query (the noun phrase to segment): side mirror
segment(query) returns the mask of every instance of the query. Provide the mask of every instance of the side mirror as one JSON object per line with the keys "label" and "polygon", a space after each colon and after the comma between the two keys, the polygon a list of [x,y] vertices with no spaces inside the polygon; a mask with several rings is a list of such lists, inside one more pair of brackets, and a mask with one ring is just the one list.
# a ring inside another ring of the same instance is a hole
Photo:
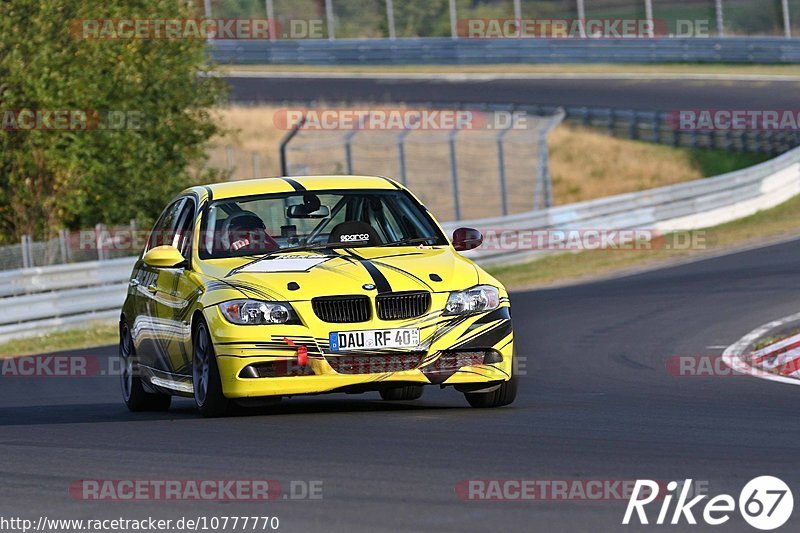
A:
{"label": "side mirror", "polygon": [[470,228],[459,228],[454,231],[452,242],[456,251],[466,251],[474,249],[480,246],[483,241],[483,236],[478,230]]}
{"label": "side mirror", "polygon": [[185,266],[186,261],[177,248],[171,246],[165,245],[152,248],[143,256],[142,260],[146,265],[157,268],[177,268]]}

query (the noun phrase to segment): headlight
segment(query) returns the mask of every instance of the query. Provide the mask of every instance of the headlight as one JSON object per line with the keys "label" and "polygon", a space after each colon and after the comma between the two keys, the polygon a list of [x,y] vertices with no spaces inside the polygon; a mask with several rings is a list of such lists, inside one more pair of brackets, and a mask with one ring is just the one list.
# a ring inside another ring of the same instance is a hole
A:
{"label": "headlight", "polygon": [[288,303],[278,302],[266,302],[255,300],[233,300],[222,303],[217,306],[228,321],[234,324],[241,325],[258,325],[285,324],[295,319],[295,315],[292,308]]}
{"label": "headlight", "polygon": [[448,299],[445,310],[445,315],[458,315],[478,313],[495,309],[499,307],[500,299],[498,288],[486,285],[482,285],[463,291],[451,293]]}

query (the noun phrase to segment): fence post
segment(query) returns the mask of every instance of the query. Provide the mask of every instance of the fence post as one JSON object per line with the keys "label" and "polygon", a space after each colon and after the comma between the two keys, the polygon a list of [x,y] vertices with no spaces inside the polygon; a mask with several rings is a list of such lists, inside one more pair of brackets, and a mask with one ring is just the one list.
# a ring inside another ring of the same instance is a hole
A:
{"label": "fence post", "polygon": [[656,144],[660,144],[661,140],[662,116],[660,112],[655,112],[653,120],[653,142]]}
{"label": "fence post", "polygon": [[233,170],[233,148],[231,145],[227,145],[226,148],[226,156],[227,170],[230,172],[234,171]]}
{"label": "fence post", "polygon": [[638,111],[632,111],[629,120],[630,120],[629,125],[629,138],[633,140],[638,140]]}
{"label": "fence post", "polygon": [[[397,142],[399,163],[400,178],[401,182],[404,186],[407,185],[407,170],[406,166],[405,143],[406,138],[413,131],[411,128],[403,129],[398,136]],[[416,114],[412,119],[411,125],[417,124]]]}
{"label": "fence post", "polygon": [[106,259],[105,254],[105,245],[103,241],[104,224],[98,223],[95,227],[96,240],[96,244],[98,260],[102,261]]}
{"label": "fence post", "polygon": [[292,130],[287,133],[281,141],[279,149],[281,169],[282,176],[288,176],[288,164],[286,151],[289,143],[299,132],[307,120],[304,114],[303,116],[297,124],[293,125]]}
{"label": "fence post", "polygon": [[396,39],[396,34],[395,25],[393,4],[393,0],[386,0],[387,23],[389,36],[389,39],[394,40]]}
{"label": "fence post", "polygon": [[732,151],[733,149],[733,136],[732,132],[729,128],[725,133],[725,146],[724,146],[727,151]]}
{"label": "fence post", "polygon": [[353,175],[352,143],[352,138],[358,133],[359,129],[354,129],[345,136],[344,142],[345,146],[346,168],[347,174]]}
{"label": "fence post", "polygon": [[449,10],[451,33],[451,39],[458,39],[457,16],[456,0],[449,0]]}
{"label": "fence post", "polygon": [[[212,11],[211,0],[204,0],[204,14],[206,19],[211,19],[212,17]],[[211,43],[211,37],[209,36],[206,40],[208,45],[212,44]]]}
{"label": "fence post", "polygon": [[403,135],[406,132],[402,132],[398,138],[398,142],[397,146],[398,148],[399,170],[401,185],[406,186],[407,184],[407,171],[406,167],[405,146],[405,139]]}
{"label": "fence post", "polygon": [[325,9],[327,25],[328,39],[331,40],[335,40],[335,24],[333,10],[332,0],[325,0]]}
{"label": "fence post", "polygon": [[275,33],[277,32],[277,25],[274,16],[274,0],[266,0],[266,9],[269,27],[269,40],[274,41],[276,37]]}
{"label": "fence post", "polygon": [[66,229],[60,229],[58,232],[58,237],[62,263],[69,263],[69,249],[67,233]]}
{"label": "fence post", "polygon": [[451,178],[453,194],[454,214],[455,220],[457,221],[461,220],[459,185],[458,171],[457,166],[456,143],[456,137],[459,131],[456,127],[449,134],[448,138],[450,155]]}
{"label": "fence post", "polygon": [[29,268],[33,265],[29,255],[30,251],[30,236],[26,234],[21,236],[20,246],[21,244],[21,254],[22,258],[23,268]]}
{"label": "fence post", "polygon": [[500,188],[501,202],[502,216],[508,216],[508,205],[507,188],[505,167],[504,146],[504,136],[510,131],[513,125],[508,128],[504,129],[497,134],[496,140],[498,155],[499,182]]}
{"label": "fence post", "polygon": [[782,0],[782,6],[784,29],[784,34],[787,39],[790,39],[792,36],[790,14],[790,10],[788,0]]}
{"label": "fence post", "polygon": [[722,0],[715,0],[715,5],[716,21],[718,29],[718,37],[724,37],[724,17]]}
{"label": "fence post", "polygon": [[608,134],[614,136],[616,132],[616,111],[610,107],[608,110]]}
{"label": "fence post", "polygon": [[580,35],[581,39],[586,37],[585,18],[586,18],[585,13],[585,9],[584,0],[577,0],[577,16],[579,20],[579,25]]}
{"label": "fence post", "polygon": [[518,22],[521,21],[522,17],[522,13],[521,0],[514,0],[514,14],[515,18]]}
{"label": "fence post", "polygon": [[538,157],[537,180],[537,187],[535,187],[535,196],[534,201],[535,205],[534,209],[539,209],[538,194],[538,184],[542,184],[546,209],[553,206],[552,182],[549,167],[549,150],[547,142],[550,132],[557,126],[562,123],[566,115],[564,108],[558,108],[555,115],[550,118],[546,124],[545,128],[540,131],[538,142]]}
{"label": "fence post", "polygon": [[591,126],[592,120],[591,112],[589,108],[587,107],[583,107],[579,109],[581,110],[581,116],[582,124],[587,127]]}

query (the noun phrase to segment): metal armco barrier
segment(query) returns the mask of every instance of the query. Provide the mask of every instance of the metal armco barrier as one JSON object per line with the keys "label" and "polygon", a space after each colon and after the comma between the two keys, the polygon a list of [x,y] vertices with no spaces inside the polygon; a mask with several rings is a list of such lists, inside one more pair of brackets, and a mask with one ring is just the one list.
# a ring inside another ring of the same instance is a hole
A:
{"label": "metal armco barrier", "polygon": [[[451,232],[458,227],[467,226],[487,231],[549,229],[647,229],[665,232],[698,229],[731,221],[780,204],[800,193],[800,147],[765,163],[733,173],[655,189],[619,195],[504,217],[446,223],[445,230]],[[118,315],[126,294],[128,277],[136,258],[123,258],[112,260],[8,271],[0,274],[0,341],[36,334],[48,329],[80,324],[92,319],[115,319]],[[534,259],[548,252],[533,250],[483,250],[479,249],[464,254],[483,264],[511,263]]]}
{"label": "metal armco barrier", "polygon": [[477,39],[413,38],[392,40],[368,39],[246,41],[242,40],[231,41],[221,40],[210,43],[212,58],[222,64],[327,65],[495,64],[500,63],[730,63],[791,64],[800,62],[800,40],[774,37],[729,37],[723,38],[590,39]]}
{"label": "metal armco barrier", "polygon": [[35,335],[54,328],[80,325],[90,320],[112,320],[118,317],[127,291],[128,281],[136,257],[13,270],[0,273],[0,342],[15,338]]}
{"label": "metal armco barrier", "polygon": [[[446,223],[444,228],[450,233],[458,227],[473,227],[484,232],[498,233],[531,230],[640,229],[664,232],[701,229],[732,221],[781,204],[800,193],[800,147],[774,159],[750,168],[714,177],[633,193],[623,194],[506,217]],[[548,251],[519,249],[503,250],[479,249],[464,254],[484,265],[528,261],[544,255]]]}

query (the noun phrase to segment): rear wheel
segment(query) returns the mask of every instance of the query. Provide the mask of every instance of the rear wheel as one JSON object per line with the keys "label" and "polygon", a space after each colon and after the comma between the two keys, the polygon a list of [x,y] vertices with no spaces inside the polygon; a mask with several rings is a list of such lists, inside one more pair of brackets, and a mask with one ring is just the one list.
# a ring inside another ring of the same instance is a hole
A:
{"label": "rear wheel", "polygon": [[515,399],[518,387],[518,378],[515,376],[508,381],[504,382],[496,389],[490,392],[478,393],[465,393],[465,398],[472,407],[481,408],[488,408],[499,407],[511,404]]}
{"label": "rear wheel", "polygon": [[423,395],[424,389],[424,385],[409,385],[380,390],[381,399],[388,401],[405,401],[418,399]]}
{"label": "rear wheel", "polygon": [[132,338],[127,325],[123,323],[120,327],[119,355],[122,362],[122,367],[120,375],[123,398],[129,410],[133,412],[152,411],[166,411],[171,406],[171,395],[155,394],[146,392],[139,374],[138,361],[136,357]]}
{"label": "rear wheel", "polygon": [[202,414],[207,417],[216,417],[223,416],[229,412],[232,403],[223,394],[219,372],[212,342],[206,324],[201,321],[196,327],[194,335],[192,373],[195,403]]}

